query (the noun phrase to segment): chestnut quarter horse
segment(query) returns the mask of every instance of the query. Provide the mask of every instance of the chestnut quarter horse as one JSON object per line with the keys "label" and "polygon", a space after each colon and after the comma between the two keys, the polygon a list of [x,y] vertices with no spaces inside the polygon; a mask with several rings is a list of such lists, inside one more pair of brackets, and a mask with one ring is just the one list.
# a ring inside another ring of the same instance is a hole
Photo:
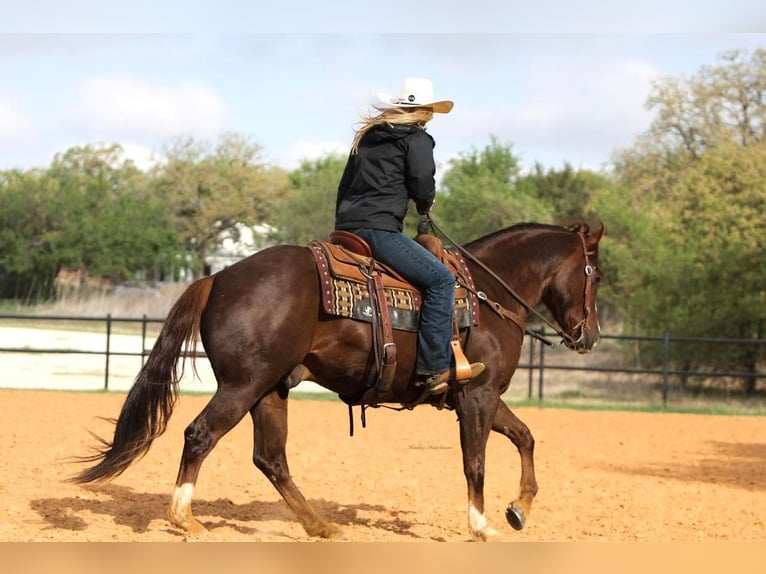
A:
{"label": "chestnut quarter horse", "polygon": [[[293,383],[307,378],[342,396],[363,396],[373,337],[369,323],[324,315],[320,302],[318,270],[307,246],[277,245],[261,251],[221,271],[193,282],[172,307],[151,353],[128,394],[117,419],[112,441],[103,440],[94,453],[78,460],[92,464],[70,480],[79,483],[108,480],[120,474],[149,450],[153,440],[164,432],[176,400],[183,367],[184,347],[195,353],[198,332],[217,381],[217,390],[206,406],[184,431],[185,444],[167,518],[175,527],[194,532],[206,529],[192,514],[192,496],[203,461],[218,441],[249,412],[254,426],[253,462],[277,489],[309,535],[328,538],[342,535],[339,527],[318,515],[290,477],[286,455],[288,393]],[[473,328],[464,352],[469,360],[485,362],[487,370],[464,386],[449,389],[445,397],[430,397],[424,402],[456,410],[464,468],[468,489],[468,527],[474,540],[489,540],[497,535],[485,519],[483,490],[486,446],[490,430],[507,436],[519,450],[521,461],[520,494],[506,509],[507,520],[514,529],[523,528],[537,490],[533,460],[534,439],[528,428],[502,400],[519,360],[527,317],[537,304],[544,303],[559,326],[564,345],[578,352],[587,353],[599,339],[596,295],[602,275],[598,265],[598,245],[604,231],[603,224],[592,230],[584,223],[564,226],[524,223],[488,235],[462,246],[480,299],[479,325]],[[396,331],[397,363],[394,379],[382,402],[405,405],[416,403],[424,392],[414,383],[416,333]]]}

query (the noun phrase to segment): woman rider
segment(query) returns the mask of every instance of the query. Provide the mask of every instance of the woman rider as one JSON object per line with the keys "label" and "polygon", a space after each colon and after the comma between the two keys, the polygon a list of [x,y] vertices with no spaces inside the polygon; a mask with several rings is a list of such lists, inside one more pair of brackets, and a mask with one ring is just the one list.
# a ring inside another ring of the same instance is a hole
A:
{"label": "woman rider", "polygon": [[[351,231],[368,242],[375,259],[389,266],[422,292],[416,371],[418,383],[426,386],[431,394],[444,394],[455,377],[451,349],[455,278],[451,271],[428,250],[403,233],[404,219],[411,199],[420,215],[428,213],[435,200],[435,181],[434,140],[426,131],[426,125],[436,113],[447,113],[454,107],[451,100],[434,100],[432,83],[429,79],[409,77],[403,80],[399,97],[379,95],[380,105],[374,106],[374,112],[363,116],[354,137],[346,166],[339,185],[335,213],[335,229]],[[471,379],[484,371],[484,363],[472,363]]]}

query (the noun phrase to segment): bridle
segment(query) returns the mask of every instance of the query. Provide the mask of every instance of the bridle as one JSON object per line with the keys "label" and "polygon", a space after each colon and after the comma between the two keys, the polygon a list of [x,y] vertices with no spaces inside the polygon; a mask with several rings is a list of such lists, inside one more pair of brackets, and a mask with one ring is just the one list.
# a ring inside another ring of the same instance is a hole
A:
{"label": "bridle", "polygon": [[[571,330],[571,335],[549,320],[526,301],[500,277],[480,260],[474,256],[447,235],[433,219],[432,215],[426,214],[424,222],[431,227],[433,231],[439,234],[465,257],[473,262],[493,278],[518,302],[531,314],[533,314],[553,330],[562,339],[558,344],[564,344],[571,348],[576,348],[584,339],[588,330],[588,323],[593,294],[593,280],[596,268],[590,263],[590,257],[595,255],[595,251],[589,251],[586,244],[584,234],[573,229],[580,239],[583,250],[585,281],[583,299],[583,317]],[[497,302],[492,300],[482,291],[476,290],[464,285],[481,301],[487,304],[492,310],[505,319],[510,319],[524,332],[550,346],[555,345],[540,333],[526,329],[524,320],[517,314],[505,308]],[[572,335],[580,329],[577,337]]]}
{"label": "bridle", "polygon": [[571,345],[576,345],[583,341],[588,330],[588,321],[590,316],[590,312],[593,294],[593,285],[595,269],[590,263],[590,256],[595,255],[595,251],[589,251],[583,233],[577,232],[582,244],[585,264],[584,268],[585,282],[584,286],[583,303],[584,307],[583,312],[583,318],[572,329],[572,333],[576,333],[579,328],[580,334],[576,339],[569,337]]}

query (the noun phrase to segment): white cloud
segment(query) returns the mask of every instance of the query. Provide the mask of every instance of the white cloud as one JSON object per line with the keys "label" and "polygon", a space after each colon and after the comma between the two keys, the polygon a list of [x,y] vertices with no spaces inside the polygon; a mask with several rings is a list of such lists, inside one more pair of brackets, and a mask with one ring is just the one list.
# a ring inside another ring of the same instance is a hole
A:
{"label": "white cloud", "polygon": [[337,154],[343,156],[347,155],[349,151],[349,144],[330,141],[320,141],[304,140],[296,143],[283,150],[275,152],[275,160],[278,165],[286,169],[291,170],[298,168],[302,161],[311,161],[330,154]]}
{"label": "white cloud", "polygon": [[460,124],[452,126],[447,121],[439,130],[447,138],[476,142],[488,142],[490,133],[504,142],[512,142],[514,152],[520,154],[526,162],[539,161],[545,165],[557,164],[577,158],[577,165],[595,165],[608,160],[612,151],[619,147],[629,146],[637,135],[649,127],[652,115],[644,106],[653,79],[659,76],[659,71],[644,61],[605,57],[580,59],[567,54],[547,54],[534,61],[520,91],[504,101],[480,108],[456,109],[454,117]]}
{"label": "white cloud", "polygon": [[132,160],[136,166],[143,171],[147,171],[162,161],[162,158],[156,153],[147,147],[136,144],[128,143],[122,143],[121,146],[123,150],[123,157],[126,159]]}
{"label": "white cloud", "polygon": [[22,113],[17,110],[13,102],[4,98],[0,98],[0,141],[15,142],[24,138],[29,127],[29,123]]}
{"label": "white cloud", "polygon": [[575,60],[554,60],[543,67],[545,73],[531,75],[525,100],[516,118],[531,140],[545,141],[552,137],[578,141],[582,145],[598,147],[624,141],[626,137],[632,136],[639,130],[648,126],[649,114],[643,107],[649,92],[651,80],[658,73],[648,65],[637,61],[608,60],[604,61],[589,60],[580,64]]}
{"label": "white cloud", "polygon": [[188,134],[203,137],[214,136],[225,127],[225,111],[223,103],[215,91],[206,86],[192,83],[172,86],[164,85],[154,85],[136,77],[115,75],[87,79],[79,86],[78,99],[67,115],[66,123],[90,133],[95,133],[101,136],[127,135],[167,138]]}

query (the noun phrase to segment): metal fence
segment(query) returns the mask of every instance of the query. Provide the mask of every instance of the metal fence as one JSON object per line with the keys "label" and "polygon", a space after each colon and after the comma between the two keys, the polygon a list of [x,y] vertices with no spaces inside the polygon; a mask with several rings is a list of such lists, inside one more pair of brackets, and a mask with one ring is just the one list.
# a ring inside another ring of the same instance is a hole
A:
{"label": "metal fence", "polygon": [[[599,393],[583,391],[606,388],[605,397],[615,399],[622,399],[629,402],[642,393],[646,399],[653,392],[665,406],[671,398],[692,397],[730,399],[734,397],[745,398],[745,381],[753,381],[753,395],[766,390],[766,365],[762,359],[755,370],[718,369],[698,370],[678,368],[677,351],[680,345],[696,347],[697,354],[713,357],[726,351],[747,349],[763,358],[766,354],[766,339],[705,338],[672,336],[668,333],[662,336],[612,335],[601,333],[598,350],[573,361],[572,352],[562,347],[549,347],[527,336],[527,363],[518,367],[527,369],[527,398],[535,397],[535,386],[538,400],[542,401],[547,383],[553,373],[577,372],[587,374],[587,380],[580,379],[575,385],[578,389],[576,395],[593,399]],[[561,387],[560,376],[556,385]],[[567,389],[562,391],[566,398]]]}
{"label": "metal fence", "polygon": [[[673,350],[680,344],[700,346],[703,352],[713,353],[723,348],[749,348],[763,358],[766,342],[762,339],[733,339],[678,337],[667,334],[661,337],[602,334],[599,349],[588,355],[578,355],[560,346],[549,347],[529,335],[525,338],[521,360],[514,380],[519,381],[526,374],[526,387],[513,385],[515,399],[543,401],[547,397],[557,400],[588,402],[608,400],[624,402],[661,402],[664,406],[672,398],[703,393],[700,389],[717,389],[718,395],[727,398],[741,395],[741,382],[745,380],[756,381],[755,388],[759,393],[766,378],[762,363],[755,371],[686,370],[677,368]],[[93,317],[10,314],[0,314],[0,331],[21,327],[33,328],[42,324],[49,329],[65,326],[87,330],[97,338],[86,348],[40,346],[28,343],[17,345],[0,342],[0,354],[31,355],[90,355],[103,357],[103,390],[114,390],[110,382],[112,361],[120,357],[138,358],[134,368],[136,373],[151,350],[154,338],[164,320],[145,317],[139,318]],[[138,346],[129,350],[114,346],[115,332],[120,329],[130,331]],[[642,364],[647,353],[652,356],[648,367]],[[550,338],[552,334],[542,329],[535,332]]]}
{"label": "metal fence", "polygon": [[[49,315],[0,314],[0,330],[3,326],[3,321],[17,325],[30,326],[43,324],[52,325],[71,325],[75,324],[92,332],[94,326],[103,325],[103,347],[99,349],[34,347],[28,345],[0,347],[0,353],[63,355],[95,355],[104,357],[103,372],[103,390],[110,390],[110,361],[116,357],[140,357],[142,365],[144,358],[151,352],[151,345],[147,345],[149,341],[149,326],[154,325],[160,326],[164,323],[164,319],[154,319],[144,316],[140,319],[134,318],[117,318],[110,315],[103,317],[93,317]],[[140,346],[136,351],[117,350],[113,349],[114,328],[119,325],[140,325]]]}

